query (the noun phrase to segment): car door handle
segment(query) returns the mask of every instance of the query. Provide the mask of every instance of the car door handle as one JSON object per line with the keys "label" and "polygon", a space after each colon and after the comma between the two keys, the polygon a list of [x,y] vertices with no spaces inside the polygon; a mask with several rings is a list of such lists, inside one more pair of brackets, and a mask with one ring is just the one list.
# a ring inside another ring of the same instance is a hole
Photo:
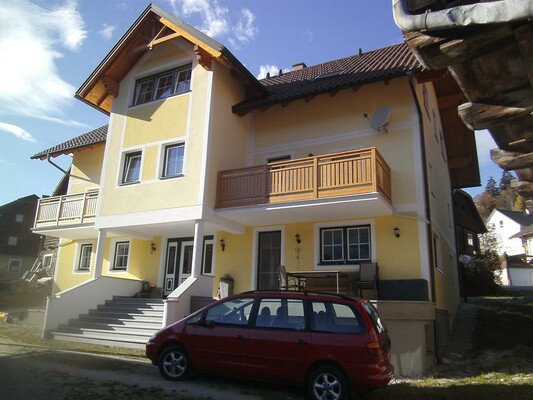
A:
{"label": "car door handle", "polygon": [[298,340],[297,344],[302,345],[307,345],[308,343],[308,342],[302,339]]}
{"label": "car door handle", "polygon": [[238,340],[244,340],[244,336],[243,335],[239,335],[235,338]]}

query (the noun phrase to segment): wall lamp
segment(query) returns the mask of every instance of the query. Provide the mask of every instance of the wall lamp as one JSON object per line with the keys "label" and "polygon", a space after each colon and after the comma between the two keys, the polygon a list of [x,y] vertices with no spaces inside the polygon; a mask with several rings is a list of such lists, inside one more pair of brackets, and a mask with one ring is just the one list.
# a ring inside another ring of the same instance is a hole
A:
{"label": "wall lamp", "polygon": [[225,241],[222,237],[222,239],[220,239],[219,244],[220,242],[221,249],[224,253],[225,249]]}
{"label": "wall lamp", "polygon": [[397,226],[393,229],[395,237],[398,238],[400,237],[400,230]]}
{"label": "wall lamp", "polygon": [[302,243],[301,242],[301,238],[299,234],[298,233],[295,235],[295,239],[298,244]]}
{"label": "wall lamp", "polygon": [[156,250],[156,246],[153,241],[150,246],[151,246],[151,254],[153,254]]}

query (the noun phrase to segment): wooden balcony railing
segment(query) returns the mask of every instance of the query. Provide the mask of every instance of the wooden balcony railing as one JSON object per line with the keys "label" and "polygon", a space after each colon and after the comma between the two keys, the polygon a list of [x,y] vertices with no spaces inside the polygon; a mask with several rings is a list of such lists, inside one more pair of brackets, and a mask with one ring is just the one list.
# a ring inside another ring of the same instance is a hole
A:
{"label": "wooden balcony railing", "polygon": [[35,228],[43,227],[71,225],[93,222],[96,214],[96,208],[98,196],[98,191],[94,190],[83,193],[43,198],[38,202],[35,224]]}
{"label": "wooden balcony railing", "polygon": [[391,184],[390,167],[375,148],[368,148],[271,163],[261,166],[218,172],[217,197],[216,207],[220,208],[332,197],[338,196],[380,192],[391,202]]}

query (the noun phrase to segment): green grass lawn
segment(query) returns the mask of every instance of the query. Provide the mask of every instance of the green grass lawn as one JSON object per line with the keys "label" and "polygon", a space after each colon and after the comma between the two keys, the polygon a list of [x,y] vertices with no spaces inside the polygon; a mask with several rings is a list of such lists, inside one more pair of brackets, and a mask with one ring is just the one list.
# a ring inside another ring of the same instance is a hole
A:
{"label": "green grass lawn", "polygon": [[[470,349],[459,355],[459,359],[448,365],[440,365],[420,377],[396,380],[386,388],[375,391],[358,393],[357,400],[394,400],[398,399],[421,400],[533,400],[533,292],[526,294],[514,293],[506,297],[482,298],[469,299],[478,309],[472,343]],[[0,323],[0,336],[19,342],[36,345],[100,354],[110,354],[122,357],[146,360],[143,351],[41,339],[39,330],[26,325]],[[264,399],[271,399],[271,394],[265,393]]]}

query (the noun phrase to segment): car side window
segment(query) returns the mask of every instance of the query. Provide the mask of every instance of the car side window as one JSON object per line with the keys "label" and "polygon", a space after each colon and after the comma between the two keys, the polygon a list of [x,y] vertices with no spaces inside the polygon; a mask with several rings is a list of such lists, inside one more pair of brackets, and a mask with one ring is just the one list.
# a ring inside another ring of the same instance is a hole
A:
{"label": "car side window", "polygon": [[311,326],[312,330],[316,332],[355,334],[360,334],[364,332],[364,324],[360,314],[356,309],[346,304],[331,302],[312,301],[311,306],[312,311]]}
{"label": "car side window", "polygon": [[266,298],[260,300],[255,326],[258,328],[272,328],[298,330],[305,330],[305,318],[303,301],[299,299],[284,299]]}
{"label": "car side window", "polygon": [[217,325],[242,326],[247,325],[252,309],[254,298],[239,298],[237,299],[233,299],[221,302],[207,309],[205,318],[206,322],[211,322]]}

